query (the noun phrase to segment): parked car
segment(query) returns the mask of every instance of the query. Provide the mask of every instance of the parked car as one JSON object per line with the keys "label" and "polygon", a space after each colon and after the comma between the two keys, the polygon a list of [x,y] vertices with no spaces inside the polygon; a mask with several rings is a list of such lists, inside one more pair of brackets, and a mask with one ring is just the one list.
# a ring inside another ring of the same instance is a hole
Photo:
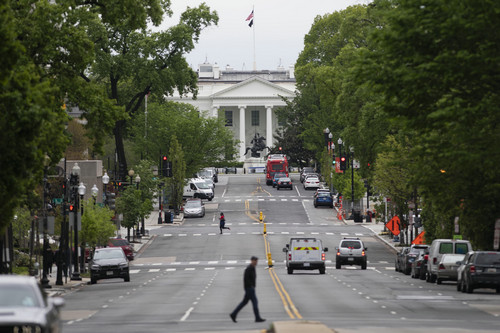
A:
{"label": "parked car", "polygon": [[457,270],[457,290],[463,292],[472,293],[474,289],[483,288],[491,288],[496,290],[496,293],[500,293],[500,252],[488,251],[470,251],[465,256]]}
{"label": "parked car", "polygon": [[427,250],[423,254],[412,263],[412,267],[411,276],[413,278],[418,278],[421,280],[425,280],[426,276],[427,268],[428,255]]}
{"label": "parked car", "polygon": [[278,180],[282,177],[286,177],[288,176],[284,173],[280,172],[275,172],[277,173],[274,173],[273,177],[272,186],[274,187],[278,186],[277,185]]}
{"label": "parked car", "polygon": [[461,254],[465,254],[470,251],[472,251],[472,247],[469,241],[465,240],[439,239],[434,239],[429,249],[429,258],[427,264],[427,272],[426,281],[432,283],[436,281],[439,262],[442,256],[443,255],[448,253]]}
{"label": "parked car", "polygon": [[305,167],[301,170],[300,177],[300,182],[302,183],[304,180],[306,175],[309,174],[314,173],[314,168],[312,167]]}
{"label": "parked car", "polygon": [[184,205],[184,217],[204,217],[205,215],[205,208],[203,203],[201,199],[197,198],[193,198],[191,199],[187,199]]}
{"label": "parked car", "polygon": [[326,270],[325,262],[326,258],[325,253],[329,250],[325,246],[324,248],[320,239],[312,238],[291,238],[290,241],[283,250],[286,254],[286,265],[288,274],[292,274],[294,270],[313,270],[318,269],[321,274],[325,274]]}
{"label": "parked car", "polygon": [[320,184],[319,178],[316,176],[309,176],[305,178],[303,183],[304,189],[317,188],[315,189],[319,188]]}
{"label": "parked car", "polygon": [[95,284],[99,279],[123,278],[125,282],[130,282],[129,267],[129,262],[123,250],[119,247],[112,248],[108,247],[109,248],[100,248],[95,250],[93,257],[89,264],[91,284]]}
{"label": "parked car", "polygon": [[64,304],[64,299],[60,297],[48,297],[36,279],[33,277],[13,275],[0,275],[0,332],[45,332],[49,333],[62,331],[62,326],[60,320],[60,309]]}
{"label": "parked car", "polygon": [[408,276],[411,272],[412,265],[415,260],[428,249],[429,245],[412,244],[414,245],[411,245],[409,251],[404,255],[402,268],[402,272]]}
{"label": "parked car", "polygon": [[366,253],[367,249],[362,241],[358,238],[344,237],[337,248],[336,261],[336,269],[341,269],[341,265],[360,265],[362,270],[367,268],[367,258]]}
{"label": "parked car", "polygon": [[281,188],[289,188],[292,190],[293,190],[293,186],[291,178],[287,177],[280,177],[278,181],[276,186],[278,191]]}
{"label": "parked car", "polygon": [[318,192],[314,197],[313,201],[314,207],[323,206],[327,206],[331,208],[333,208],[333,198],[330,192]]}
{"label": "parked car", "polygon": [[441,258],[440,262],[439,262],[436,280],[436,284],[440,284],[444,281],[457,281],[457,270],[460,265],[460,262],[464,259],[465,255],[463,254],[444,254]]}
{"label": "parked car", "polygon": [[128,260],[134,260],[134,250],[133,248],[128,241],[128,240],[122,238],[116,237],[118,238],[109,238],[107,246],[110,247],[119,247],[122,249],[126,256]]}
{"label": "parked car", "polygon": [[395,264],[395,271],[398,272],[403,272],[405,256],[410,250],[410,248],[408,247],[403,247],[396,253]]}

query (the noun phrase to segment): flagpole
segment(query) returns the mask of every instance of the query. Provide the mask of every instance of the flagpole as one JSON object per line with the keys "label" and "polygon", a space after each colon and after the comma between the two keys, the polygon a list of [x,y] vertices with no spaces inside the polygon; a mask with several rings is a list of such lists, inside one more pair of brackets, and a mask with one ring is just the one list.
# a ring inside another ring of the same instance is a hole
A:
{"label": "flagpole", "polygon": [[[253,70],[256,71],[256,55],[255,32],[255,22],[252,27],[253,29]],[[255,17],[254,6],[252,11],[254,14],[254,19]]]}
{"label": "flagpole", "polygon": [[[253,70],[256,71],[257,69],[257,62],[255,56],[255,21],[253,25],[252,24],[253,34]],[[255,18],[255,5],[252,9],[254,20]]]}

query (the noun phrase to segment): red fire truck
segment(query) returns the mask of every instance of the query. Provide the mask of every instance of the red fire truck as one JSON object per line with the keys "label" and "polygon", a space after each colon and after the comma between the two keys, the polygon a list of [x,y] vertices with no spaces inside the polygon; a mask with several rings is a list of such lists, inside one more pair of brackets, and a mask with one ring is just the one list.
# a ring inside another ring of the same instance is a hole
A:
{"label": "red fire truck", "polygon": [[287,158],[284,154],[272,154],[268,156],[266,167],[266,185],[272,185],[273,179],[275,173],[280,172],[285,173],[288,178],[289,174],[289,170]]}

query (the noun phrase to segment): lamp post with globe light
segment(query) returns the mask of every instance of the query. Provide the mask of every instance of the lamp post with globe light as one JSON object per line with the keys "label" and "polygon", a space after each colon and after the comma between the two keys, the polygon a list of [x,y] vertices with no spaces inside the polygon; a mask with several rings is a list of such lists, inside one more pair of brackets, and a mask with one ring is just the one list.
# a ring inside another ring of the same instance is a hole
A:
{"label": "lamp post with globe light", "polygon": [[[137,226],[136,234],[138,237],[142,235],[144,232],[144,218],[142,218],[142,227],[140,230],[139,222]],[[135,178],[136,188],[138,191],[139,189],[139,185],[141,181],[139,174],[137,174]]]}
{"label": "lamp post with globe light", "polygon": [[107,205],[107,198],[108,200],[107,193],[107,185],[109,184],[110,178],[107,173],[106,171],[102,178],[102,182],[104,186],[103,185],[104,200],[104,204]]}
{"label": "lamp post with globe light", "polygon": [[73,214],[74,242],[74,269],[70,280],[83,280],[80,276],[79,267],[79,257],[78,250],[79,252],[78,229],[78,207],[80,204],[80,199],[79,195],[83,198],[86,188],[82,182],[77,186],[80,174],[80,168],[76,162],[72,169],[72,189],[71,189],[76,208],[76,212]]}

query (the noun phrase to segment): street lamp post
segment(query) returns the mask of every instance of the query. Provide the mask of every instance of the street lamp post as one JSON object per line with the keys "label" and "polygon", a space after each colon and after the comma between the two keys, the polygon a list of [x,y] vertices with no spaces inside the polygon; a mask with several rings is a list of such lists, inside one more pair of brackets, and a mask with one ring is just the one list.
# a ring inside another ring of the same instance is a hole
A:
{"label": "street lamp post", "polygon": [[[80,277],[79,266],[79,259],[78,252],[79,248],[78,235],[78,217],[77,213],[79,204],[80,204],[80,200],[78,195],[80,192],[80,186],[75,186],[78,184],[78,180],[80,175],[80,168],[76,162],[72,168],[73,182],[75,183],[73,186],[72,191],[75,202],[76,210],[74,216],[73,224],[74,232],[74,245],[73,249],[74,253],[74,269],[72,273],[71,280],[77,280],[79,281],[83,279]],[[83,185],[83,193],[85,192],[85,188]],[[81,186],[84,183],[80,183]]]}
{"label": "street lamp post", "polygon": [[91,192],[93,199],[94,206],[96,204],[96,200],[99,190],[96,185],[95,183],[91,189]]}
{"label": "street lamp post", "polygon": [[[86,191],[86,186],[81,181],[78,187],[78,193],[80,196],[80,200],[79,202],[81,211],[80,218],[80,228],[81,226],[81,220],[83,216],[84,212],[84,206],[83,204],[84,200],[84,195]],[[77,251],[78,248],[82,249],[79,256],[80,262],[76,261],[75,264],[80,264],[80,272],[84,272],[84,265],[85,249],[83,245],[83,244],[79,247],[79,243],[78,239],[77,237],[77,242],[75,242],[75,250]],[[76,227],[75,231],[75,235],[77,235],[78,230]]]}
{"label": "street lamp post", "polygon": [[[142,218],[142,228],[140,231],[139,222],[137,226],[137,230],[136,232],[137,236],[139,236],[143,235],[144,231],[144,218]],[[138,191],[139,189],[139,185],[141,181],[139,174],[137,174],[135,178],[136,188]],[[142,195],[141,196],[142,198]]]}
{"label": "street lamp post", "polygon": [[47,216],[47,205],[46,201],[47,187],[47,173],[45,168],[44,176],[43,181],[43,205],[42,209],[43,215],[43,262],[42,273],[43,271],[42,277],[41,284],[43,288],[51,288],[47,275],[47,272],[49,268],[49,264],[52,265],[52,262],[49,263],[48,253],[49,243],[48,245],[47,234],[48,225]]}
{"label": "street lamp post", "polygon": [[[341,138],[339,137],[338,141],[337,142],[337,143],[339,147],[339,162],[342,155],[342,146],[343,142]],[[342,193],[339,192],[337,196],[337,202],[338,204],[341,197],[342,197]],[[342,170],[341,172],[343,172]]]}
{"label": "street lamp post", "polygon": [[353,220],[354,218],[354,147],[351,146],[350,148],[351,158],[351,206],[352,204],[351,211],[351,216]]}
{"label": "street lamp post", "polygon": [[103,185],[104,200],[104,204],[107,205],[107,199],[108,201],[107,192],[107,186],[110,180],[110,178],[107,173],[106,171],[102,178]]}

